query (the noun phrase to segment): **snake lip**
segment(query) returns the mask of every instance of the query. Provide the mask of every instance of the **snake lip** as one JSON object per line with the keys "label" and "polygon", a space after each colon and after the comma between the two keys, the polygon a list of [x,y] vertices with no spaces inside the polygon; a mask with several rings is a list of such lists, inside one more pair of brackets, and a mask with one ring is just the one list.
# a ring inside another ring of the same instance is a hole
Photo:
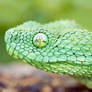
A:
{"label": "snake lip", "polygon": [[6,48],[9,53],[9,55],[14,57],[17,58],[15,57],[16,55],[18,59],[18,54],[15,54],[19,52],[16,51],[16,44],[14,43],[10,43],[12,44],[6,44]]}
{"label": "snake lip", "polygon": [[8,43],[9,35],[8,30],[5,34],[5,38],[4,38],[6,43]]}

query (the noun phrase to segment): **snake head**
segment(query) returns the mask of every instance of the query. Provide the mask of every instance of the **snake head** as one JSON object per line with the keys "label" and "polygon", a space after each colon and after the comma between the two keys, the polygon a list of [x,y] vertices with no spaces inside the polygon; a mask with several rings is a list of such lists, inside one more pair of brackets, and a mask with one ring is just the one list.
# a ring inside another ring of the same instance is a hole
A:
{"label": "snake head", "polygon": [[[58,22],[46,25],[42,25],[38,23],[34,22],[28,22],[14,28],[8,30],[5,35],[5,40],[8,53],[14,57],[29,63],[30,64],[44,70],[52,72],[61,73],[65,73],[71,75],[73,74],[77,76],[78,75],[83,75],[82,73],[75,73],[75,71],[83,71],[84,75],[88,72],[85,70],[87,66],[84,65],[88,65],[92,64],[92,33],[88,32],[83,29],[78,28],[78,26],[76,26],[76,24],[69,22],[64,22]],[[83,67],[81,68],[80,66],[82,65]],[[74,68],[74,70],[72,70],[70,69]]]}
{"label": "snake head", "polygon": [[[54,51],[53,47],[55,46],[57,40],[56,37],[58,37],[53,35],[55,34],[51,33],[41,25],[39,23],[31,22],[26,22],[28,23],[24,23],[24,24],[14,28],[8,30],[5,35],[5,40],[7,47],[6,45],[7,50],[9,53],[11,55],[16,58],[20,59],[25,60],[31,64],[34,63],[40,62],[44,63],[46,62],[50,62],[54,60],[54,59],[55,58],[51,59],[52,55],[54,58]],[[57,61],[56,58],[55,60]]]}

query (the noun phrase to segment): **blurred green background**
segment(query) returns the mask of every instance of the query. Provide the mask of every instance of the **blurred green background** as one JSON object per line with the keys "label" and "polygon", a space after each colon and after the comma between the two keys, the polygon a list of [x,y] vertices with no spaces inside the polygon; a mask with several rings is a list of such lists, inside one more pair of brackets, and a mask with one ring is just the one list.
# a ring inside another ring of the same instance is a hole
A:
{"label": "blurred green background", "polygon": [[0,63],[4,63],[13,61],[13,57],[12,59],[7,53],[5,47],[4,38],[4,34],[6,30],[17,25],[29,20],[33,20],[37,21],[41,23],[46,23],[57,20],[64,19],[74,20],[79,24],[80,24],[84,27],[90,31],[92,30],[92,0],[0,0]]}

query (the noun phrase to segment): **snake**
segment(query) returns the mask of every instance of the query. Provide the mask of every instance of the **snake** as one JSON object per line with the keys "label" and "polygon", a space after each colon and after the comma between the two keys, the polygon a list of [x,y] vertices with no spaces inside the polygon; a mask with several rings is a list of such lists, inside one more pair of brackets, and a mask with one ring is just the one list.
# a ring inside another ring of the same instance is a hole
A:
{"label": "snake", "polygon": [[9,54],[15,58],[25,62],[37,68],[47,72],[61,74],[70,76],[81,81],[81,83],[85,84],[88,88],[92,89],[92,32],[90,32],[86,29],[81,26],[74,21],[70,20],[60,20],[52,22],[46,24],[42,24],[35,21],[30,21],[24,22],[24,23],[10,29],[9,28],[7,32],[6,30],[5,37],[6,49]]}

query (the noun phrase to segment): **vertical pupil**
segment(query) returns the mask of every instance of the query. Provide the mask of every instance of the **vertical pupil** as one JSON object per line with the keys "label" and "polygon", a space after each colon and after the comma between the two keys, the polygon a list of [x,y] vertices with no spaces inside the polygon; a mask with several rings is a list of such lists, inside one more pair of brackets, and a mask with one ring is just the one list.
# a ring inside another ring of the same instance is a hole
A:
{"label": "vertical pupil", "polygon": [[47,36],[46,35],[42,33],[39,33],[35,35],[33,39],[33,43],[36,47],[41,48],[45,47],[47,45],[48,41]]}

